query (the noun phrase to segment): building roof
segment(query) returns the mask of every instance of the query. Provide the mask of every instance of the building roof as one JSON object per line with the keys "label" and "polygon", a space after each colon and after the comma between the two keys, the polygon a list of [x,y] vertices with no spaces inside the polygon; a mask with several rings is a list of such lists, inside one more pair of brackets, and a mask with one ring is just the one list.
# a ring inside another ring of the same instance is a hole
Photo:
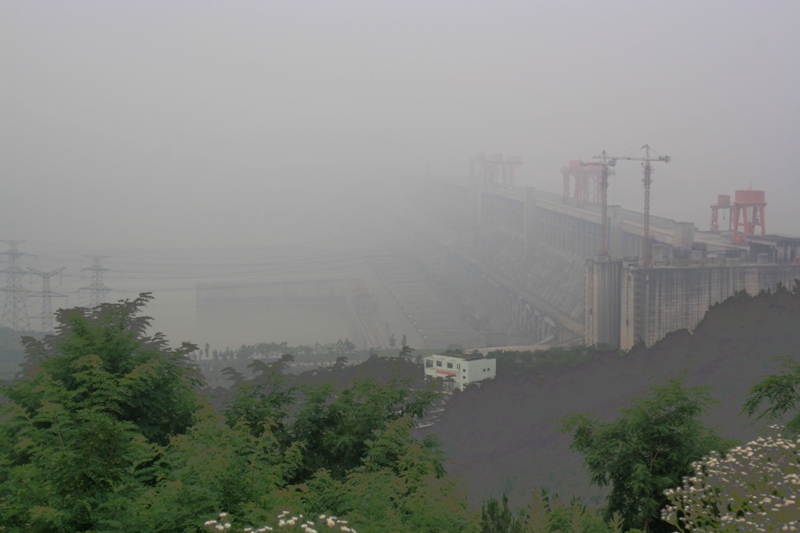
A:
{"label": "building roof", "polygon": [[450,357],[468,361],[483,359],[494,359],[494,356],[485,356],[479,353],[475,354],[468,354],[449,352],[439,354],[433,354],[429,357],[437,356],[444,357]]}

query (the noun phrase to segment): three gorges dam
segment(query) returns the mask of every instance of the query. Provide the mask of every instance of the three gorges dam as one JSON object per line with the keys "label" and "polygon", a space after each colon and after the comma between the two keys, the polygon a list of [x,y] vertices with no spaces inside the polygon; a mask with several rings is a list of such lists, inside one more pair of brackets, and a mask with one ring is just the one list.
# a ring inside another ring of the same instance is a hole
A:
{"label": "three gorges dam", "polygon": [[[800,276],[800,237],[770,234],[766,228],[765,191],[739,189],[732,197],[721,194],[710,208],[710,231],[700,231],[691,223],[649,214],[649,166],[670,159],[651,157],[648,145],[642,157],[605,157],[587,162],[576,160],[561,169],[562,195],[515,185],[515,172],[522,163],[521,158],[478,154],[469,160],[469,173],[453,178],[429,177],[401,213],[393,213],[403,230],[392,236],[392,249],[319,272],[297,270],[275,281],[238,288],[229,283],[197,285],[197,315],[200,328],[235,327],[220,320],[247,300],[263,309],[249,316],[274,316],[274,320],[294,316],[314,319],[339,332],[360,348],[400,346],[401,340],[413,348],[440,349],[455,346],[465,349],[507,346],[604,345],[628,349],[640,342],[650,346],[671,331],[695,328],[710,306],[744,289],[751,294],[783,285],[790,288]],[[607,203],[608,175],[619,158],[643,162],[646,199],[644,213]],[[718,224],[720,211],[728,226]]]}

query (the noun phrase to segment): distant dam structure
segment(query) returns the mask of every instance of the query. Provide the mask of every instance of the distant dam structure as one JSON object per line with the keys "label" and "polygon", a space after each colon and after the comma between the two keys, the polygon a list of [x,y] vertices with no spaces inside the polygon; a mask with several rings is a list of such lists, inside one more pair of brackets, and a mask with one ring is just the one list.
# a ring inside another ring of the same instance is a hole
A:
{"label": "distant dam structure", "polygon": [[[416,349],[444,350],[512,346],[603,345],[629,349],[637,343],[651,345],[672,331],[694,328],[713,304],[743,290],[753,294],[783,285],[790,289],[800,276],[800,238],[766,233],[765,191],[737,191],[733,198],[721,194],[711,209],[711,231],[699,231],[694,224],[603,203],[603,185],[612,157],[589,163],[574,161],[563,169],[563,195],[515,185],[514,174],[522,159],[496,157],[471,160],[472,175],[450,178],[429,177],[415,194],[383,211],[391,226],[381,246],[333,252],[319,251],[278,261],[278,273],[265,268],[257,280],[205,281],[196,285],[197,327],[217,339],[227,334],[231,343],[282,342],[309,344],[347,338],[360,349],[409,346]],[[732,219],[727,231],[718,224],[721,209]]]}
{"label": "distant dam structure", "polygon": [[[790,289],[800,276],[800,237],[766,234],[763,227],[764,191],[737,192],[737,198],[742,198],[741,213],[750,205],[743,202],[755,198],[759,209],[730,232],[701,232],[691,223],[645,214],[614,205],[600,206],[587,178],[573,196],[566,184],[571,175],[565,171],[565,193],[555,194],[478,175],[456,179],[430,178],[420,195],[419,209],[412,219],[420,240],[429,246],[417,246],[414,258],[436,279],[439,286],[491,345],[570,344],[601,344],[628,349],[640,342],[650,346],[671,331],[695,328],[710,306],[744,289],[751,294],[775,289],[780,283]],[[645,226],[647,230],[651,265],[643,266]],[[600,253],[605,243],[607,254]]]}

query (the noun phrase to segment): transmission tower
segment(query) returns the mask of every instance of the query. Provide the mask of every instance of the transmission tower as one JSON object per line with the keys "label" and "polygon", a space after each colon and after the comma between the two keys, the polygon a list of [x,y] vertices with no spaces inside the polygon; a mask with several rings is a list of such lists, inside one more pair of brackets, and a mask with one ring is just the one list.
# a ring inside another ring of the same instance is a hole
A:
{"label": "transmission tower", "polygon": [[66,295],[51,291],[50,286],[50,278],[55,275],[63,273],[64,267],[46,273],[29,267],[28,270],[31,275],[36,275],[41,277],[43,282],[43,287],[41,293],[37,293],[42,297],[42,309],[40,317],[40,331],[43,333],[49,333],[53,331],[53,314],[51,301],[52,297],[66,297]]}
{"label": "transmission tower", "polygon": [[83,271],[89,270],[92,275],[92,280],[90,285],[79,289],[79,291],[84,290],[90,291],[90,307],[94,307],[103,303],[106,294],[112,290],[103,283],[103,274],[109,270],[101,266],[101,260],[109,256],[85,256],[93,259],[93,266],[89,268],[84,268]]}
{"label": "transmission tower", "polygon": [[7,274],[7,285],[2,289],[6,294],[2,318],[0,325],[4,325],[14,330],[28,330],[30,326],[26,306],[26,296],[27,290],[22,285],[22,279],[27,272],[20,267],[20,257],[27,254],[18,251],[17,245],[25,241],[9,240],[2,240],[11,247],[0,255],[8,255],[8,267],[0,272]]}

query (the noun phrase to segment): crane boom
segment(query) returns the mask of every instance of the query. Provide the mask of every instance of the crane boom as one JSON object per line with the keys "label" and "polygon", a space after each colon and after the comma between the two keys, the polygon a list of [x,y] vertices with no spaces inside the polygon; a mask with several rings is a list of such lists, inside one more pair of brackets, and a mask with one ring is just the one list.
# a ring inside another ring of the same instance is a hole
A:
{"label": "crane boom", "polygon": [[645,157],[635,157],[619,156],[615,159],[620,160],[644,161],[644,176],[643,180],[644,186],[644,214],[643,249],[642,266],[646,268],[652,266],[652,255],[650,243],[649,229],[650,217],[650,197],[651,175],[652,171],[651,162],[663,162],[668,163],[672,160],[670,156],[661,156],[654,158],[650,158],[650,148],[648,144],[641,147],[645,150]]}
{"label": "crane boom", "polygon": [[652,174],[651,162],[663,162],[668,163],[672,160],[670,156],[659,156],[655,158],[650,157],[650,146],[647,144],[641,147],[645,150],[645,157],[615,156],[608,156],[604,150],[600,156],[594,156],[595,159],[601,159],[602,170],[601,181],[602,225],[602,246],[601,255],[608,255],[607,244],[607,222],[606,217],[607,205],[608,167],[614,166],[618,160],[639,161],[644,162],[644,219],[643,244],[642,267],[652,267],[652,257],[649,234],[651,172]]}

